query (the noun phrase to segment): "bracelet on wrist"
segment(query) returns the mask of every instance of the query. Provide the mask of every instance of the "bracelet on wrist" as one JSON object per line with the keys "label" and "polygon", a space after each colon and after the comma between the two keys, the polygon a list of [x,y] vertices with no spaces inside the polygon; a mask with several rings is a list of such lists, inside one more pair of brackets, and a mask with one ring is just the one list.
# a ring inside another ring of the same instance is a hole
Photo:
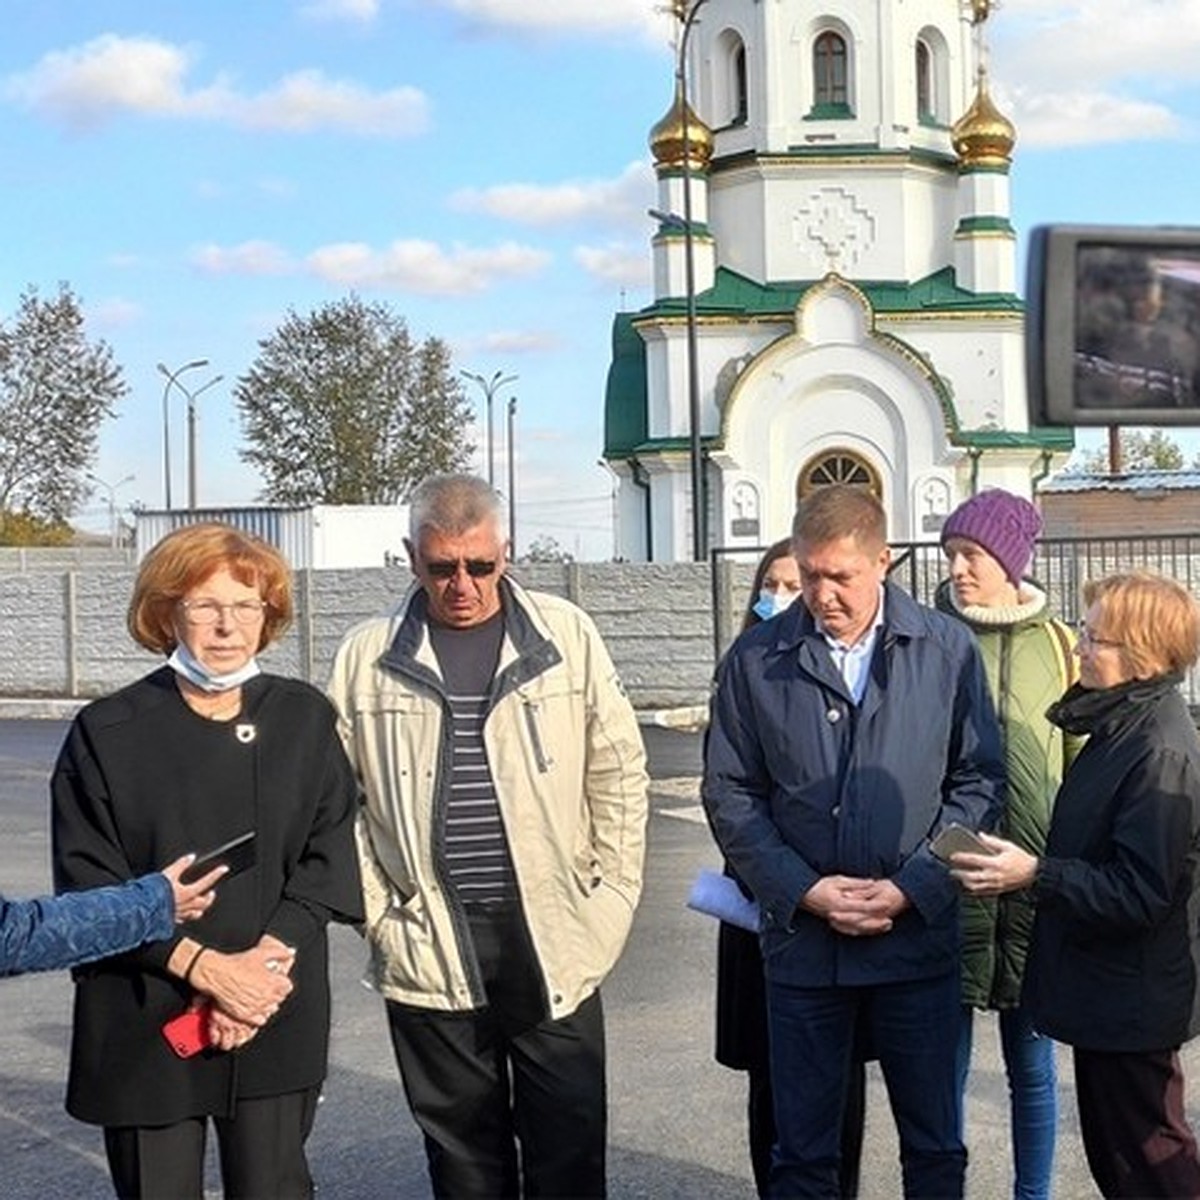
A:
{"label": "bracelet on wrist", "polygon": [[202,955],[209,948],[202,944],[192,956],[182,976],[183,982],[190,984],[193,971],[198,961]]}

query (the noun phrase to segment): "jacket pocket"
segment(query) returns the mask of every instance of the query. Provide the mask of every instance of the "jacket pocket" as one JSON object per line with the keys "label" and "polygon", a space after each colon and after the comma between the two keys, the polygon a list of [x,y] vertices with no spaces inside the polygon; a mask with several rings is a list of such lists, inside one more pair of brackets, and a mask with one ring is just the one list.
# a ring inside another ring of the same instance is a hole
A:
{"label": "jacket pocket", "polygon": [[542,704],[525,698],[522,703],[525,724],[535,765],[540,775],[549,772],[553,765],[553,758],[548,752],[545,740],[542,733]]}

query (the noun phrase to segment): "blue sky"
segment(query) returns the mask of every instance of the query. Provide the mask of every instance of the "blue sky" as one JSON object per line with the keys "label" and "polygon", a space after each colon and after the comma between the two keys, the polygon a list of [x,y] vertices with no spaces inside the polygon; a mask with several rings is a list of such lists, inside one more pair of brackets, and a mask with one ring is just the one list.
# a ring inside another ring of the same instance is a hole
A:
{"label": "blue sky", "polygon": [[[241,433],[229,388],[291,308],[304,313],[354,290],[403,314],[415,336],[447,339],[457,366],[490,377],[496,370],[519,376],[496,400],[497,479],[505,482],[504,408],[517,396],[517,543],[548,535],[581,558],[603,558],[611,552],[610,479],[598,465],[612,313],[649,302],[653,183],[645,136],[670,103],[672,84],[671,20],[650,0],[123,0],[3,0],[4,35],[0,42],[0,115],[5,133],[0,165],[0,315],[30,283],[49,294],[64,279],[83,297],[91,334],[109,341],[131,387],[117,419],[105,424],[95,474],[115,489],[118,504],[162,505],[162,378],[155,369],[206,357],[211,365],[183,376],[193,390],[224,375],[199,398],[199,503],[252,504],[261,483],[236,455]],[[1020,232],[1044,221],[1200,224],[1200,75],[1200,0],[1089,1],[1004,0],[989,23],[994,97],[1019,126],[1012,182],[1014,218]],[[172,492],[177,504],[185,495],[183,411],[177,391],[172,397]],[[104,529],[106,492],[99,488],[81,522]]]}

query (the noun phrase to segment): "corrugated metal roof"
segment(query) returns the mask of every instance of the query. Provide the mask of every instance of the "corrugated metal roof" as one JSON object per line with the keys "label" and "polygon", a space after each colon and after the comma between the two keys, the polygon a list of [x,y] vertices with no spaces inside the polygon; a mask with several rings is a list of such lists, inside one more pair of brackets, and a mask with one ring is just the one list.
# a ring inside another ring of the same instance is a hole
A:
{"label": "corrugated metal roof", "polygon": [[136,556],[139,562],[159,540],[180,527],[199,523],[221,522],[258,537],[276,547],[295,570],[312,567],[312,508],[305,506],[246,506],[179,510],[142,510],[135,514],[135,536]]}
{"label": "corrugated metal roof", "polygon": [[1200,489],[1200,470],[1148,470],[1114,475],[1103,473],[1064,472],[1044,481],[1039,488],[1039,493],[1074,493],[1090,491],[1107,491],[1132,492]]}

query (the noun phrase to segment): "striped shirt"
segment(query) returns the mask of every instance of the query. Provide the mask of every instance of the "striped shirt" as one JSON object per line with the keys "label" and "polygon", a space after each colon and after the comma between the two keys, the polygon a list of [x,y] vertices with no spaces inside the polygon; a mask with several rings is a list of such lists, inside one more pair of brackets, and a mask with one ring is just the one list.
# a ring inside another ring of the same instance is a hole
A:
{"label": "striped shirt", "polygon": [[483,737],[490,691],[503,635],[503,616],[499,614],[475,627],[457,629],[430,624],[431,641],[443,675],[449,708],[450,774],[443,843],[450,881],[464,903],[473,905],[490,904],[514,899],[517,894],[514,872]]}

